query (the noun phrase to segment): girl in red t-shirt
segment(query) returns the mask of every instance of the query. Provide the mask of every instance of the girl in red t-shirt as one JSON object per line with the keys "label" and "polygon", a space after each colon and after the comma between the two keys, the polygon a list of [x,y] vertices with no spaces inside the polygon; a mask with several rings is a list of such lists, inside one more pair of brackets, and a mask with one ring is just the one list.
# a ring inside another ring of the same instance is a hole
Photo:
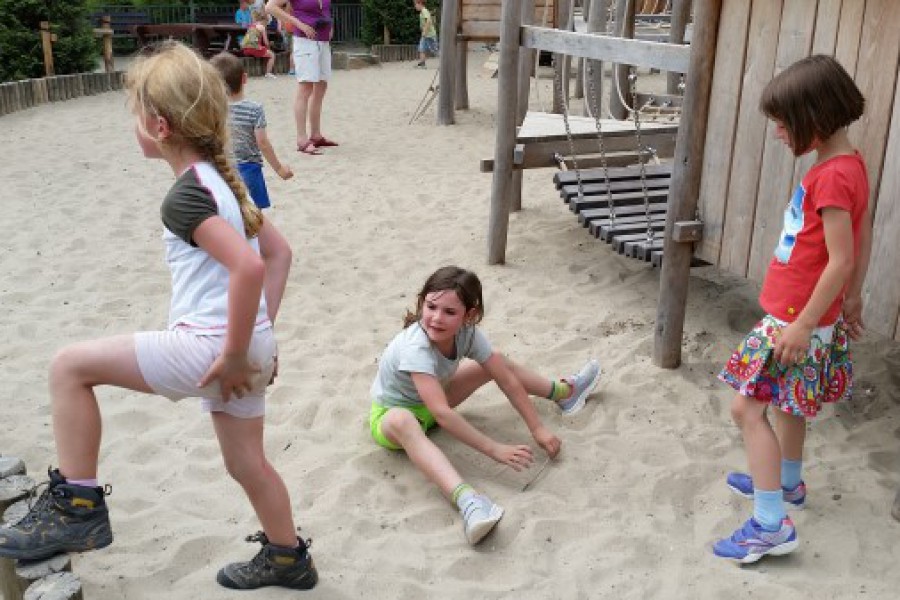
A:
{"label": "girl in red t-shirt", "polygon": [[[833,402],[850,396],[852,367],[848,351],[848,338],[857,339],[863,331],[861,290],[868,264],[871,244],[871,222],[868,209],[869,191],[865,163],[848,138],[846,128],[863,114],[864,97],[842,66],[831,57],[819,55],[800,60],[783,71],[766,86],[759,103],[763,113],[775,122],[775,135],[798,156],[815,151],[816,160],[791,197],[784,215],[784,226],[763,284],[759,302],[767,314],[743,340],[718,377],[738,391],[730,410],[743,435],[751,474],[729,473],[726,484],[736,493],[754,500],[754,515],[732,535],[715,543],[714,554],[747,564],[764,556],[788,554],[799,546],[796,531],[784,505],[803,508],[807,490],[800,476],[807,418],[815,417],[824,402]],[[765,409],[772,405],[777,434],[769,422]]]}

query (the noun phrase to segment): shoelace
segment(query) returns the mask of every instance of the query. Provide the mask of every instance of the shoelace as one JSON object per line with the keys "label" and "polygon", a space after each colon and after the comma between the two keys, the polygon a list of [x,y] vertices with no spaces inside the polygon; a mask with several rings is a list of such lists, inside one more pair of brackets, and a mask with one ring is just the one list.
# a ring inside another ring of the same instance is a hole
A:
{"label": "shoelace", "polygon": [[[260,530],[253,534],[246,536],[245,541],[249,543],[259,543],[265,546],[271,543],[265,532]],[[308,538],[304,539],[298,536],[298,540],[305,548],[307,550],[311,548],[313,542],[312,538]],[[297,527],[298,535],[302,528]],[[257,555],[260,556],[261,553]]]}
{"label": "shoelace", "polygon": [[[28,492],[28,512],[13,525],[25,525],[30,524],[38,520],[40,516],[49,513],[50,495],[52,491],[49,487],[49,481],[45,481],[31,487]],[[41,488],[46,488],[39,495],[38,492]]]}

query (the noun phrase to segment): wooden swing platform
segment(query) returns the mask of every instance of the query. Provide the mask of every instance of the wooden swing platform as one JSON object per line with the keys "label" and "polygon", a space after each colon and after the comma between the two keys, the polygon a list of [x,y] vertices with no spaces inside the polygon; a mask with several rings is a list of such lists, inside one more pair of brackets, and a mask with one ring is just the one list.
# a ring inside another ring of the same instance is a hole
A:
{"label": "wooden swing platform", "polygon": [[[563,200],[577,216],[580,223],[594,236],[612,245],[619,254],[649,262],[654,266],[661,266],[663,257],[663,241],[672,171],[672,163],[646,165],[643,186],[639,165],[608,168],[608,185],[603,169],[580,170],[583,197],[579,197],[576,171],[559,171],[554,177],[554,182]],[[612,199],[613,211],[609,210]],[[646,205],[644,191],[646,184]]]}
{"label": "wooden swing platform", "polygon": [[[560,152],[568,156],[573,151],[569,145],[564,120],[561,114],[538,112],[528,112],[516,134],[513,163],[513,169],[553,168],[558,166],[557,156]],[[601,119],[600,123],[607,163],[611,166],[621,167],[635,163],[637,159],[634,122],[610,119]],[[568,119],[574,153],[578,156],[579,166],[583,168],[596,166],[600,164],[596,156],[600,152],[595,118],[569,115]],[[641,124],[641,140],[643,145],[653,148],[658,156],[673,156],[678,127],[677,123],[646,122]],[[494,159],[482,159],[480,166],[481,172],[493,172]]]}

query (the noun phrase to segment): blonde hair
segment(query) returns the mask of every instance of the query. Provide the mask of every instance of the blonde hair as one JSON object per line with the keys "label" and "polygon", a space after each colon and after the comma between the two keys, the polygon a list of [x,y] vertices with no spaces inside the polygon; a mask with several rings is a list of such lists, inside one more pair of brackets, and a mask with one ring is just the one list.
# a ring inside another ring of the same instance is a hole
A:
{"label": "blonde hair", "polygon": [[164,118],[173,132],[170,138],[158,142],[163,145],[188,146],[212,163],[235,195],[241,210],[245,234],[249,238],[256,237],[264,220],[261,211],[251,200],[226,148],[229,144],[228,103],[224,83],[218,71],[194,51],[179,42],[164,42],[138,58],[129,69],[126,80],[126,86],[132,106],[144,116],[151,115]]}

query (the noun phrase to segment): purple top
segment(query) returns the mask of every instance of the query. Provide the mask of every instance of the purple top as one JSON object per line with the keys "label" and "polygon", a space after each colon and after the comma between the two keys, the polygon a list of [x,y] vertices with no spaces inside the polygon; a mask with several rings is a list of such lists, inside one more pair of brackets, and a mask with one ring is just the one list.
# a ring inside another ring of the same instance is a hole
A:
{"label": "purple top", "polygon": [[[316,40],[326,42],[330,40],[332,27],[331,4],[331,0],[291,0],[292,10],[293,15],[300,21],[313,27],[316,29]],[[301,31],[294,35],[303,35]]]}

